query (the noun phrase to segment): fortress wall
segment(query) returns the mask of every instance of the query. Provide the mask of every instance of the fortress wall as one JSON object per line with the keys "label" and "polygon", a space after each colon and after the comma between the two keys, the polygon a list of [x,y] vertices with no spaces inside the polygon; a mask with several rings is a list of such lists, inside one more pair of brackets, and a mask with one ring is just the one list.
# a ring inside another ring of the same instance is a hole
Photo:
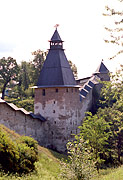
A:
{"label": "fortress wall", "polygon": [[38,140],[39,143],[42,144],[42,141],[44,137],[43,134],[43,122],[40,121],[42,120],[32,118],[30,115],[27,115],[22,112],[17,110],[17,111],[12,108],[6,103],[0,103],[0,123],[2,124],[21,135],[25,135],[30,136],[37,140]]}
{"label": "fortress wall", "polygon": [[82,121],[85,116],[85,113],[90,110],[91,110],[92,106],[92,102],[93,98],[92,99],[93,95],[93,88],[92,88],[85,98],[81,101],[83,102],[79,102],[81,103],[80,106],[81,108],[80,110],[81,116]]}

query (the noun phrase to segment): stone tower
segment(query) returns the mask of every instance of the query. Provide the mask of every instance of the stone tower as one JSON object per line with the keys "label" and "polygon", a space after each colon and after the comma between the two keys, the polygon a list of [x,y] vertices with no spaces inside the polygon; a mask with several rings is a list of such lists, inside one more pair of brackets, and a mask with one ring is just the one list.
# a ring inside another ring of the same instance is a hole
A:
{"label": "stone tower", "polygon": [[77,130],[78,125],[80,125],[79,121],[80,117],[79,106],[79,86],[77,85],[75,80],[71,69],[69,65],[69,63],[64,52],[63,45],[63,40],[62,42],[56,27],[56,29],[50,41],[50,48],[46,59],[40,74],[38,81],[37,86],[35,89],[35,94],[34,113],[36,114],[40,114],[44,117],[45,117],[47,121],[45,122],[44,129],[45,137],[44,141],[46,146],[50,148],[54,149],[58,151],[64,152],[66,148],[66,143],[72,138],[72,134],[75,134]]}

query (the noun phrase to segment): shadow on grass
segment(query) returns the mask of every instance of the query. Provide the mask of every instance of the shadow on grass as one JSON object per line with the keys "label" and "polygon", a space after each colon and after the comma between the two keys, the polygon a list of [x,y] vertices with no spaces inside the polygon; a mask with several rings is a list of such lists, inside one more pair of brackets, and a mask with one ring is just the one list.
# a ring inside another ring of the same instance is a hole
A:
{"label": "shadow on grass", "polygon": [[66,161],[68,158],[69,157],[65,154],[57,152],[53,150],[49,149],[50,153],[56,158],[59,160],[61,160]]}

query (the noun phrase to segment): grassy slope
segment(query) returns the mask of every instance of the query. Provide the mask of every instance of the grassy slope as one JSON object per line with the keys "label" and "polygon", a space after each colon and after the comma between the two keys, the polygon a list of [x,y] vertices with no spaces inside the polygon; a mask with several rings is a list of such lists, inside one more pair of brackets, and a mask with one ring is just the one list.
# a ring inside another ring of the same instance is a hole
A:
{"label": "grassy slope", "polygon": [[19,179],[24,180],[41,180],[39,179],[44,180],[53,180],[57,179],[57,178],[59,171],[59,161],[54,157],[50,151],[46,149],[46,153],[44,153],[45,149],[46,148],[42,148],[43,151],[41,153],[39,149],[39,161],[35,163],[36,167],[36,172],[31,173],[28,175],[24,175],[21,177],[19,177],[15,175],[11,176],[13,175],[3,175],[1,174],[0,180],[8,180],[12,179],[13,180],[18,180],[16,179],[21,180]]}
{"label": "grassy slope", "polygon": [[[0,172],[0,180],[36,180],[57,180],[59,179],[58,176],[60,170],[59,165],[60,165],[59,160],[59,159],[64,158],[66,157],[62,155],[53,151],[47,149],[43,147],[39,146],[39,162],[36,162],[36,172],[31,173],[28,175],[24,175],[21,177],[9,175],[9,176],[4,174]],[[123,180],[123,166],[120,167],[116,169],[112,169],[104,170],[101,171],[99,177],[92,179],[95,180]],[[2,129],[3,129],[9,133],[11,138],[14,139],[18,137],[19,137],[19,135],[3,126],[2,125]]]}
{"label": "grassy slope", "polygon": [[[60,166],[59,159],[60,159],[65,156],[60,154],[53,151],[49,150],[46,148],[40,146],[38,147],[39,151],[39,161],[35,163],[36,167],[36,172],[31,173],[22,177],[12,176],[3,175],[3,173],[0,173],[0,180],[11,180],[9,179],[15,180],[19,179],[26,180],[41,180],[39,179],[46,180],[52,180],[57,179],[57,177],[59,173],[59,164]],[[2,125],[0,125],[0,129],[1,128],[8,133],[13,140],[19,137],[20,136],[13,131],[9,129]]]}
{"label": "grassy slope", "polygon": [[123,164],[122,166],[115,169],[112,169],[102,170],[97,178],[92,179],[95,180],[123,180]]}

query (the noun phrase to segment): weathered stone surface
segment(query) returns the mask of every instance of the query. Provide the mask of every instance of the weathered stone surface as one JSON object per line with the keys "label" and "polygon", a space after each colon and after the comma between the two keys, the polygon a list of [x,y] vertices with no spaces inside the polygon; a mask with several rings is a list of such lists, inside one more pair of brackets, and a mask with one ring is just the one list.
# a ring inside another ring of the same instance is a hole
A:
{"label": "weathered stone surface", "polygon": [[79,94],[79,89],[77,88],[57,88],[59,92],[56,92],[56,88],[45,88],[45,96],[42,94],[43,90],[42,88],[39,88],[35,90],[35,114],[40,114],[44,116],[47,120],[45,123],[48,125],[45,132],[45,136],[47,140],[46,146],[51,147],[57,150],[58,151],[63,151],[63,153],[66,149],[66,144],[68,141],[73,139],[73,135],[71,134],[76,134],[78,130],[77,130],[79,125],[80,126],[85,115],[85,112],[89,110],[91,108],[92,102],[92,91],[90,91],[87,95],[86,100],[81,101],[80,103]]}
{"label": "weathered stone surface", "polygon": [[44,128],[44,124],[40,121],[42,120],[37,119],[33,119],[30,115],[27,115],[20,111],[17,111],[10,107],[5,101],[5,103],[1,103],[0,101],[0,123],[4,125],[12,130],[13,130],[21,135],[31,136],[37,140],[39,141],[39,143],[43,145],[42,142],[44,138],[44,132],[43,134]]}

